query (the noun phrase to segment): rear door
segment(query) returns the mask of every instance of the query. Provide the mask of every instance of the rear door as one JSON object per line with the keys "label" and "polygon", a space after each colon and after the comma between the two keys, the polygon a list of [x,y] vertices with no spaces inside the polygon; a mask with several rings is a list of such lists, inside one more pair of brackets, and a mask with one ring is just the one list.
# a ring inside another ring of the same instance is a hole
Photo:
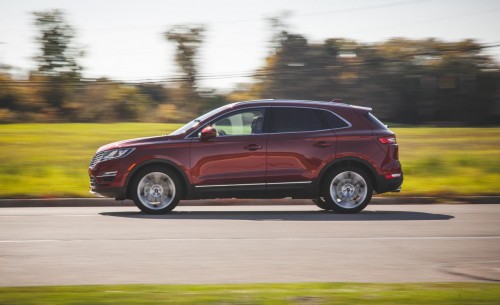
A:
{"label": "rear door", "polygon": [[268,139],[267,156],[267,183],[269,186],[290,185],[294,184],[307,186],[306,185],[312,182],[324,165],[331,161],[335,155],[335,148],[336,140],[335,133],[330,129],[326,120],[318,109],[302,107],[272,107],[270,119],[270,134]]}

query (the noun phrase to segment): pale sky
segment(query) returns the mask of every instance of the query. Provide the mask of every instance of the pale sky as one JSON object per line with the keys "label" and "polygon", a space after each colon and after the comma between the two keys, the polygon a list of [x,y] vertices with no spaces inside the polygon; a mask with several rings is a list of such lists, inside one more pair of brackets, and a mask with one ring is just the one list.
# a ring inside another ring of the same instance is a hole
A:
{"label": "pale sky", "polygon": [[[201,49],[200,74],[216,76],[201,83],[203,87],[225,89],[233,87],[238,82],[250,81],[249,78],[217,78],[223,75],[249,73],[264,65],[264,60],[269,51],[268,44],[271,35],[266,17],[274,16],[283,11],[290,11],[292,15],[288,19],[293,32],[303,34],[311,42],[321,42],[328,38],[347,38],[362,42],[381,42],[393,37],[405,37],[415,39],[433,37],[447,41],[454,41],[471,38],[485,44],[500,44],[500,0],[490,0],[299,0],[133,0],[0,0],[0,62],[18,68],[17,73],[22,74],[37,67],[32,59],[39,50],[34,38],[37,34],[31,12],[52,9],[59,9],[65,12],[67,21],[77,30],[77,43],[82,46],[86,54],[80,62],[85,67],[84,76],[92,78],[103,77],[128,81],[156,80],[175,76],[179,73],[174,60],[175,45],[164,38],[163,33],[176,24],[192,23],[205,25],[207,29],[205,41]],[[500,62],[500,47],[487,49],[487,53],[495,56]]]}

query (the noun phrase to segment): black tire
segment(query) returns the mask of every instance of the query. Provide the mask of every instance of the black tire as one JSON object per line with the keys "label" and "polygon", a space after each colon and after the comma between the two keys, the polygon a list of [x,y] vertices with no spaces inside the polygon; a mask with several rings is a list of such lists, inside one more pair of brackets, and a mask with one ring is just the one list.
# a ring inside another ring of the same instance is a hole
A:
{"label": "black tire", "polygon": [[324,210],[331,210],[331,206],[326,203],[323,197],[320,197],[312,199],[313,203],[318,207]]}
{"label": "black tire", "polygon": [[173,210],[179,202],[182,191],[180,182],[176,174],[168,168],[161,166],[150,166],[140,170],[136,173],[130,186],[130,194],[136,206],[145,213],[150,214],[165,214]]}
{"label": "black tire", "polygon": [[324,182],[322,191],[324,202],[326,209],[345,214],[357,213],[363,210],[368,205],[371,200],[373,192],[372,182],[366,173],[360,168],[353,166],[344,166],[333,170],[327,177]]}

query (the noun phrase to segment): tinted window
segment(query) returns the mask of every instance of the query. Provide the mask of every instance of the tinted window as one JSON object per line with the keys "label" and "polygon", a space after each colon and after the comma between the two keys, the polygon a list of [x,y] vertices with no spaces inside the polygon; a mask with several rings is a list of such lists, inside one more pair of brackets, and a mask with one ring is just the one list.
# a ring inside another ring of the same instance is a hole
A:
{"label": "tinted window", "polygon": [[375,129],[387,129],[387,126],[384,124],[377,118],[372,114],[370,113],[366,113],[365,116]]}
{"label": "tinted window", "polygon": [[329,111],[327,111],[321,110],[321,114],[326,122],[328,126],[329,130],[330,129],[342,128],[350,126],[346,122],[336,115]]}
{"label": "tinted window", "polygon": [[310,131],[326,129],[324,125],[323,127],[322,121],[318,114],[318,111],[314,109],[302,108],[295,108],[273,107],[273,119],[272,124],[273,128],[273,132],[287,132]]}

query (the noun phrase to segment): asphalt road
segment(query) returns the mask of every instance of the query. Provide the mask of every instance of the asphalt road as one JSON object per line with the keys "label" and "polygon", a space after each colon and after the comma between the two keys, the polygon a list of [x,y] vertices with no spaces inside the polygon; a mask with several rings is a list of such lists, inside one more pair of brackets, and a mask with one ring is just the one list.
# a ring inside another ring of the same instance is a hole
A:
{"label": "asphalt road", "polygon": [[149,216],[140,213],[133,207],[0,208],[0,286],[154,283],[234,283],[257,282],[314,282],[337,281],[360,282],[408,282],[500,280],[500,204],[482,205],[440,205],[375,205],[356,215],[340,215],[318,210],[315,206],[255,206],[179,207],[171,214],[163,216]]}

